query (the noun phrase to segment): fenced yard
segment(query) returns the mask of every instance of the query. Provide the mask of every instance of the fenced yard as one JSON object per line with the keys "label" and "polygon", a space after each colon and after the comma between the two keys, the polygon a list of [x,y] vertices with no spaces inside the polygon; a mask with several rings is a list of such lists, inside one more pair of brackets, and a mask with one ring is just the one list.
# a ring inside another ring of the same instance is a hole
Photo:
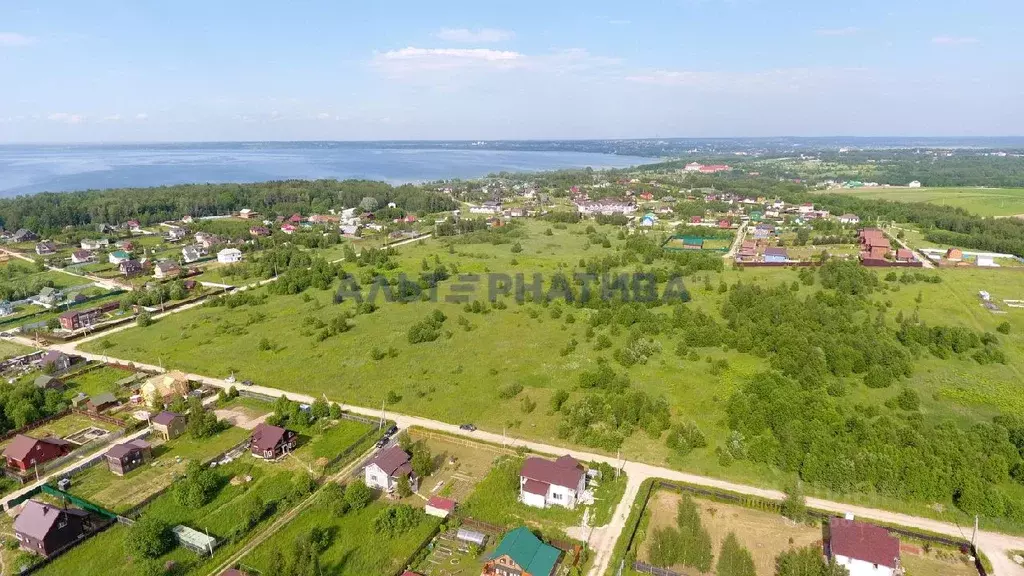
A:
{"label": "fenced yard", "polygon": [[[66,439],[80,445],[85,442],[76,442],[73,438],[76,433],[84,433],[88,430],[98,429],[108,433],[116,429],[115,425],[109,424],[79,413],[69,412],[63,416],[56,418],[36,427],[25,431],[24,433],[33,437],[38,438],[49,436]],[[0,443],[0,451],[6,448],[12,439],[10,438]]]}
{"label": "fenced yard", "polygon": [[485,549],[468,542],[461,541],[456,538],[457,530],[448,530],[437,535],[428,546],[428,552],[424,559],[414,567],[414,571],[425,576],[476,576],[480,574],[483,558],[497,547],[498,537],[489,537]]}

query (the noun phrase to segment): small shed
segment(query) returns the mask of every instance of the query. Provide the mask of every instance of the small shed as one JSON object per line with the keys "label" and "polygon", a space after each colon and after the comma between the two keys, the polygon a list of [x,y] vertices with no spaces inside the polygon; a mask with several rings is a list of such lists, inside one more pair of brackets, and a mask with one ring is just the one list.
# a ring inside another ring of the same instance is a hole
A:
{"label": "small shed", "polygon": [[172,528],[172,532],[177,540],[179,544],[199,554],[212,554],[217,544],[217,540],[211,536],[183,525],[177,525]]}
{"label": "small shed", "polygon": [[426,514],[441,518],[446,518],[454,511],[456,503],[449,499],[438,496],[431,496],[426,503],[425,510]]}

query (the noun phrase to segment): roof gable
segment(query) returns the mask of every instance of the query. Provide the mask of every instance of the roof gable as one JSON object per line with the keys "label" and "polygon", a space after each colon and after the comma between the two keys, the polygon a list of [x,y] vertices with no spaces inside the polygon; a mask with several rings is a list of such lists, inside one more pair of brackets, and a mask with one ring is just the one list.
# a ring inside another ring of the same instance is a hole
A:
{"label": "roof gable", "polygon": [[400,446],[394,445],[377,454],[368,464],[378,466],[386,474],[393,477],[398,470],[404,474],[406,466],[410,461],[410,456]]}
{"label": "roof gable", "polygon": [[553,462],[542,458],[534,457],[529,457],[524,460],[520,475],[526,478],[554,485],[575,489],[579,486],[584,474],[583,468],[577,460],[568,455],[564,455]]}
{"label": "roof gable", "polygon": [[495,552],[491,555],[491,559],[508,556],[527,573],[537,576],[548,576],[553,570],[561,552],[553,547],[544,543],[525,527],[519,527],[508,533],[502,540]]}
{"label": "roof gable", "polygon": [[840,555],[870,563],[892,568],[896,568],[900,552],[898,539],[890,535],[885,528],[869,524],[841,518],[832,518],[829,523],[830,541],[829,548],[833,556]]}

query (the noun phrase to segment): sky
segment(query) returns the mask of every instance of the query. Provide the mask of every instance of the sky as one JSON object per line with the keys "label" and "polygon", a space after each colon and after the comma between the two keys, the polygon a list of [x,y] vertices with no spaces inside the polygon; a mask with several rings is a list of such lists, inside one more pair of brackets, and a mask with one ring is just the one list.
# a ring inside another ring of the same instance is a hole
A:
{"label": "sky", "polygon": [[373,2],[234,0],[42,0],[35,2],[0,1],[0,142],[240,141],[259,140],[522,139],[845,135],[930,136],[1024,135],[1024,55],[1018,40],[1024,7],[1020,0],[729,0],[623,1],[516,0],[459,1],[383,0]]}

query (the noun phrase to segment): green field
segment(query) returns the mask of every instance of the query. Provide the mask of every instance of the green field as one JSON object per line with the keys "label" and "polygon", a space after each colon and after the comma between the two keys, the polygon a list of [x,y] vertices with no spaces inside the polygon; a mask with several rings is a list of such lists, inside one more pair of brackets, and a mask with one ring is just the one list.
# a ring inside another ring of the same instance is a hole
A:
{"label": "green field", "polygon": [[[103,462],[87,469],[73,477],[71,493],[89,500],[116,512],[123,513],[170,484],[179,475],[183,473],[190,460],[207,461],[237,444],[249,435],[249,431],[236,427],[231,427],[210,438],[197,440],[185,435],[153,447],[153,459],[124,476],[114,475]],[[241,460],[254,460],[246,455]]]}
{"label": "green field", "polygon": [[4,360],[15,357],[27,354],[33,351],[35,349],[5,340],[0,340],[0,360]]}
{"label": "green field", "polygon": [[[254,458],[242,458],[218,470],[223,486],[211,502],[197,509],[180,506],[171,492],[159,497],[145,508],[144,514],[157,516],[172,525],[183,524],[223,540],[241,527],[242,517],[240,513],[243,495],[256,494],[266,503],[279,502],[291,492],[295,473],[289,469],[283,469]],[[79,545],[42,569],[37,573],[52,575],[74,574],[84,576],[144,576],[151,573],[143,560],[130,557],[125,548],[125,539],[129,528],[119,524]],[[239,547],[242,543],[229,541],[217,548],[212,560],[206,560],[179,546],[153,562],[162,566],[167,561],[177,562],[181,574],[205,574]],[[232,477],[251,476],[253,480],[235,485],[229,482]]]}
{"label": "green field", "polygon": [[[550,309],[506,299],[507,309],[477,315],[451,303],[388,303],[372,314],[355,316],[352,330],[320,342],[303,326],[307,316],[328,320],[352,304],[332,305],[333,291],[308,290],[303,295],[271,296],[265,304],[233,308],[198,308],[160,320],[144,330],[135,328],[86,344],[89,351],[211,375],[235,374],[237,378],[367,407],[390,401],[389,409],[457,423],[472,422],[486,429],[561,445],[568,443],[557,435],[559,417],[547,408],[556,390],[569,390],[570,402],[584,394],[574,386],[581,371],[595,369],[599,356],[610,360],[612,350],[628,341],[628,331],[610,335],[613,347],[599,352],[586,334],[590,312],[566,307],[556,320]],[[967,357],[942,360],[924,355],[907,384],[919,393],[924,419],[952,419],[966,426],[1003,412],[1024,411],[1024,396],[1018,389],[1024,367],[1024,310],[1007,308],[1007,314],[995,315],[978,305],[977,291],[986,289],[996,298],[1024,299],[1024,285],[1016,274],[998,270],[952,269],[935,271],[942,283],[895,284],[870,299],[889,304],[887,319],[919,309],[920,319],[933,324],[953,324],[991,333],[1004,320],[1014,327],[1008,336],[1000,336],[1008,362],[980,365]],[[674,419],[693,420],[708,437],[709,447],[680,458],[661,442],[635,432],[621,447],[630,458],[738,481],[781,488],[791,477],[745,460],[724,467],[713,450],[729,437],[723,411],[730,394],[746,379],[769,366],[765,359],[731,350],[701,348],[697,362],[674,355],[675,339],[662,334],[654,337],[663,348],[646,363],[628,368],[633,387],[668,399]],[[611,239],[611,249],[589,243],[582,224],[546,233],[547,223],[529,222],[520,253],[512,253],[508,244],[455,244],[450,251],[442,241],[428,240],[399,248],[398,263],[411,274],[418,274],[424,259],[458,267],[459,272],[575,270],[580,259],[615,253],[621,244],[610,225],[596,228]],[[789,269],[751,269],[700,274],[686,280],[693,299],[688,306],[716,315],[726,295],[718,293],[718,283],[792,284],[798,275]],[[436,308],[446,313],[445,334],[433,342],[409,344],[407,330]],[[900,388],[870,389],[851,378],[847,384],[850,402],[884,407]],[[926,514],[930,509],[863,494],[843,497],[848,500]],[[498,391],[511,385],[522,385],[522,392],[512,398],[501,398]],[[396,355],[373,360],[373,349],[395,349]],[[818,284],[797,287],[801,296],[821,290]],[[258,349],[264,337],[273,344],[271,351]],[[536,404],[537,410],[525,411],[523,397]],[[729,364],[723,370],[712,362],[725,359]],[[578,345],[562,355],[571,339]]]}
{"label": "green field", "polygon": [[89,396],[105,392],[111,392],[116,394],[120,391],[115,382],[131,376],[132,372],[107,366],[103,366],[79,374],[64,378],[65,384],[69,387],[71,395],[81,392]]}
{"label": "green field", "polygon": [[402,568],[405,561],[436,527],[441,520],[424,515],[418,525],[406,532],[391,538],[379,536],[373,531],[374,520],[380,512],[389,506],[379,500],[361,510],[351,511],[340,517],[333,514],[329,503],[320,498],[277,533],[273,539],[264,543],[243,559],[242,563],[260,570],[266,575],[273,555],[277,552],[286,553],[292,541],[316,528],[324,529],[333,536],[330,546],[319,556],[323,573],[338,576],[386,575],[396,573]]}
{"label": "green field", "polygon": [[[74,413],[70,413],[60,418],[50,421],[27,432],[28,435],[38,438],[48,436],[63,438],[75,432],[92,427],[110,431],[114,430],[116,426],[90,418],[84,415]],[[10,443],[11,439],[0,443],[0,451]]]}
{"label": "green field", "polygon": [[981,216],[1010,216],[1024,214],[1024,189],[1018,188],[858,188],[854,189],[831,190],[828,192],[843,195],[849,195],[867,199],[882,199],[903,202],[925,202],[961,208]]}

